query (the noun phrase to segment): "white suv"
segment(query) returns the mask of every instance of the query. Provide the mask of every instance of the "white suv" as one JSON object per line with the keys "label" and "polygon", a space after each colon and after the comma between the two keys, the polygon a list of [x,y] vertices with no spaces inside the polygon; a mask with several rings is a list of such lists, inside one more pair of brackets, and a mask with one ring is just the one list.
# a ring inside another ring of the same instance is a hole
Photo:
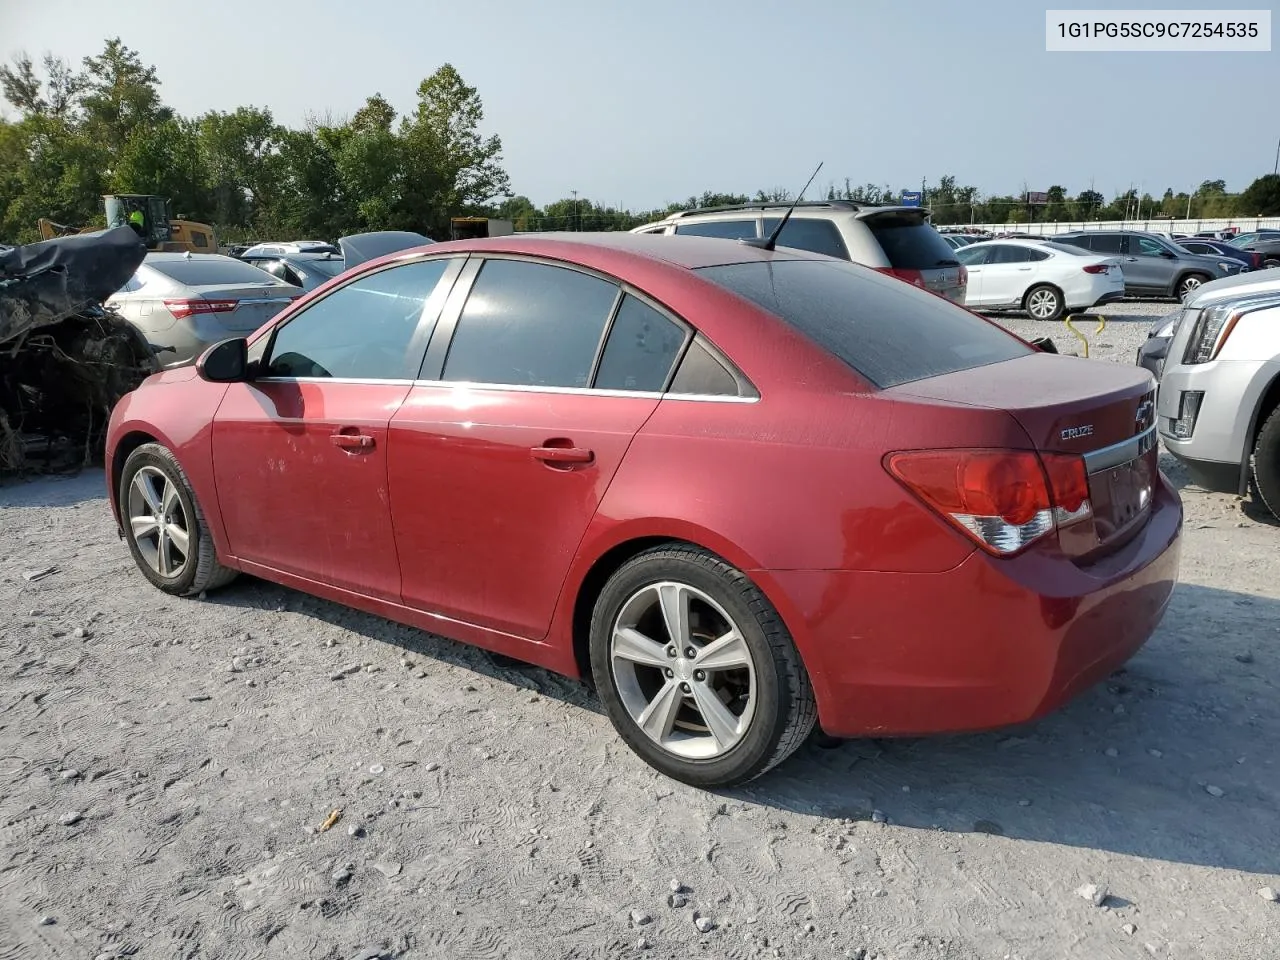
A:
{"label": "white suv", "polygon": [[[954,250],[927,220],[929,211],[919,207],[873,205],[844,200],[799,202],[778,238],[778,245],[811,251],[862,264],[934,292],[961,305],[965,303],[968,277],[966,268],[956,259]],[[763,202],[705,208],[675,213],[662,220],[632,229],[633,233],[682,234],[735,239],[768,237],[792,204]]]}

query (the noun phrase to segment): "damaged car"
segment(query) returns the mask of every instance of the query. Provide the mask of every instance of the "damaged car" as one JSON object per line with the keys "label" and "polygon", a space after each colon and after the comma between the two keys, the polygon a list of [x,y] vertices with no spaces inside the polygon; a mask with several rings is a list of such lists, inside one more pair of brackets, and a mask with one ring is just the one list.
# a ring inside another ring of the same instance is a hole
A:
{"label": "damaged car", "polygon": [[0,474],[72,469],[99,461],[109,417],[116,402],[159,368],[154,351],[137,329],[104,304],[134,273],[147,255],[145,246],[131,228],[123,227],[14,247],[0,246]]}

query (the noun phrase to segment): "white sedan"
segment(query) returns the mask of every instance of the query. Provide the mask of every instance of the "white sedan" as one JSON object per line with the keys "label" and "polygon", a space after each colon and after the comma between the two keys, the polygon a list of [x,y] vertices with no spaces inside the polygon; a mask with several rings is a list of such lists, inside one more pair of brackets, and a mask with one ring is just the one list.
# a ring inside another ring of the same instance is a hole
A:
{"label": "white sedan", "polygon": [[957,250],[954,255],[968,270],[968,281],[965,305],[973,310],[1025,310],[1033,319],[1053,321],[1068,312],[1083,310],[1119,299],[1124,295],[1124,276],[1120,258],[1100,255],[1069,245],[1037,240],[1010,239],[975,243]]}

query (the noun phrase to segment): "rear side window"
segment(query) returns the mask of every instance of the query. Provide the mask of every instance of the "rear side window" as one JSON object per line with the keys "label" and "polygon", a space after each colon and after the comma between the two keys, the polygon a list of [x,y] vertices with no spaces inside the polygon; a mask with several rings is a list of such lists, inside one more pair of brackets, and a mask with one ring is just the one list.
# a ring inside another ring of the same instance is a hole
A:
{"label": "rear side window", "polygon": [[1079,256],[1090,256],[1091,252],[1078,246],[1071,242],[1046,242],[1045,246],[1055,252]]}
{"label": "rear side window", "polygon": [[740,220],[727,220],[678,223],[675,232],[678,234],[731,239],[752,238],[757,236],[755,219],[742,219]]}
{"label": "rear side window", "polygon": [[685,340],[685,330],[656,310],[629,294],[624,298],[611,327],[595,378],[594,387],[598,389],[629,390],[657,392],[662,390],[677,356]]}
{"label": "rear side window", "polygon": [[736,379],[730,371],[699,339],[695,339],[684,356],[669,389],[671,395],[737,396],[741,393]]}
{"label": "rear side window", "polygon": [[1095,252],[1117,254],[1122,252],[1124,236],[1120,234],[1097,234],[1087,238],[1089,248]]}
{"label": "rear side window", "polygon": [[1028,262],[1032,259],[1028,248],[1007,244],[994,247],[994,254],[987,262],[994,264],[1011,264]]}
{"label": "rear side window", "polygon": [[933,227],[929,225],[917,214],[884,213],[862,218],[862,222],[868,227],[885,254],[891,268],[903,270],[921,270],[956,265],[955,251]]}
{"label": "rear side window", "polygon": [[[793,218],[788,220],[777,241],[777,245],[810,251],[846,260],[850,259],[847,249],[837,227],[830,220],[809,218]],[[763,236],[770,236],[780,222],[782,218],[766,218],[763,222]]]}
{"label": "rear side window", "polygon": [[201,257],[194,256],[190,259],[152,260],[147,263],[149,267],[179,283],[190,286],[225,284],[262,284],[271,282],[271,277],[258,268],[245,262],[228,257],[215,256]]}
{"label": "rear side window", "polygon": [[996,363],[1029,354],[1034,350],[999,328],[940,297],[851,264],[828,261],[755,262],[700,268],[698,274],[771,312],[881,388]]}
{"label": "rear side window", "polygon": [[515,260],[490,259],[484,263],[469,294],[452,339],[442,373],[442,380],[511,385],[588,388],[597,350],[618,293],[618,286],[596,277],[562,267]]}

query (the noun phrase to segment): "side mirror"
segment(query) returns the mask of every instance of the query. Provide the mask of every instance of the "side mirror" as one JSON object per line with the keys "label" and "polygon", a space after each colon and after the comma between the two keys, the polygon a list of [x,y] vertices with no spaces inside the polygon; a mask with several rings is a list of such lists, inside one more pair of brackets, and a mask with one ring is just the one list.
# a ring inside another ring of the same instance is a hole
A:
{"label": "side mirror", "polygon": [[1162,250],[1161,256],[1167,259],[1176,259],[1178,255],[1173,252],[1168,250]]}
{"label": "side mirror", "polygon": [[243,338],[233,338],[221,341],[208,348],[196,361],[196,369],[199,376],[206,381],[221,383],[244,382],[249,378],[249,367],[247,353],[247,340]]}

